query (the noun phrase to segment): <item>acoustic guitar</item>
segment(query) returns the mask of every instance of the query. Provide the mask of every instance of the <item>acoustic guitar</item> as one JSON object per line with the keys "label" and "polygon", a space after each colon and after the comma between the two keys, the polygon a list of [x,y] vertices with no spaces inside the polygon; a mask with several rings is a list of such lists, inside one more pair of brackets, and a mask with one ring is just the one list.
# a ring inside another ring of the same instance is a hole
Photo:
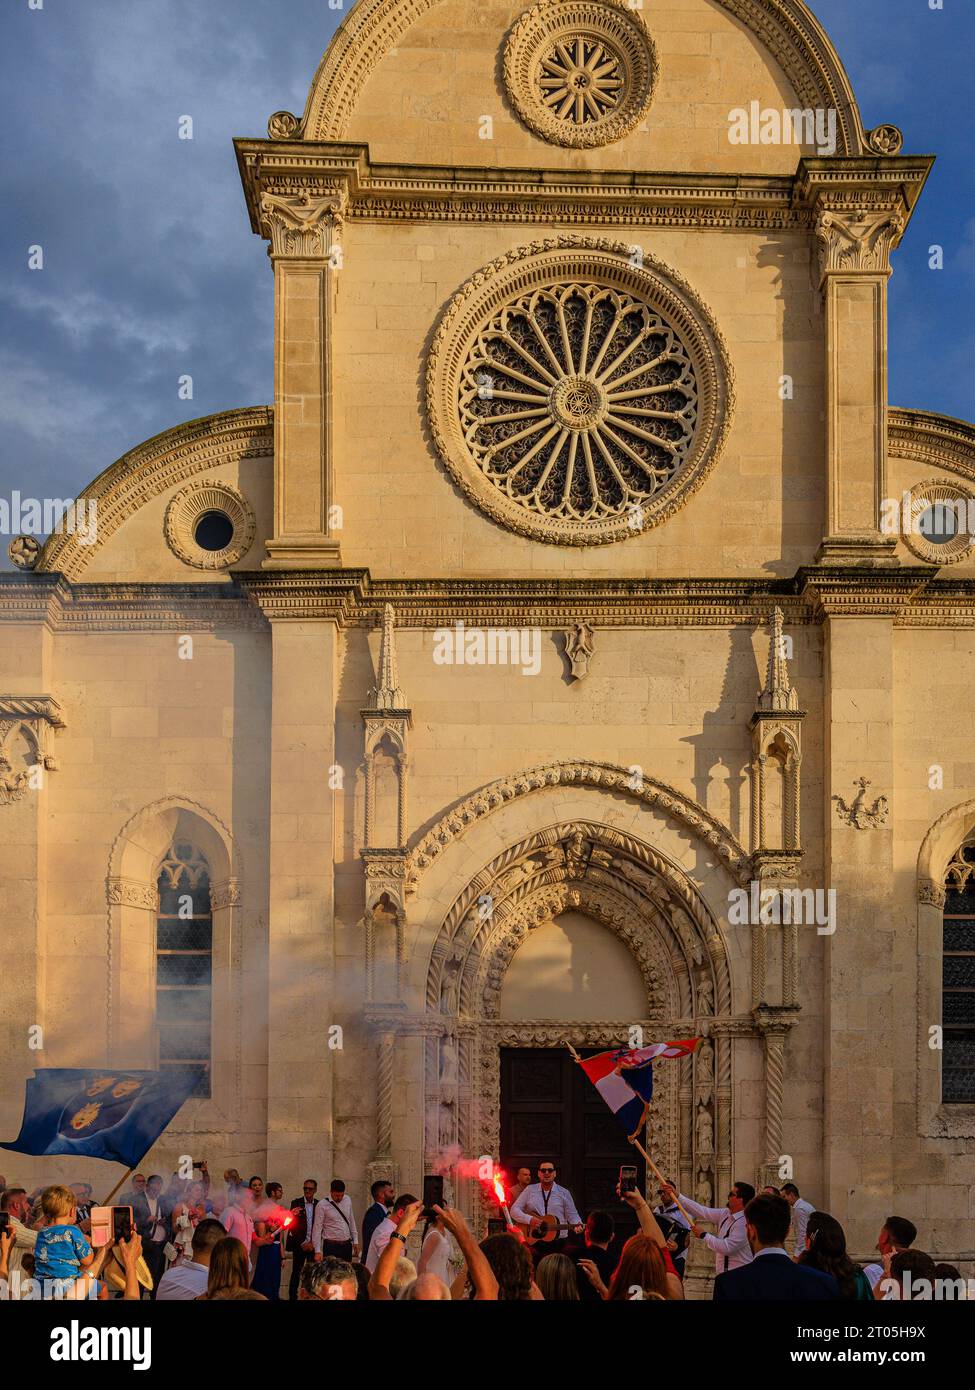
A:
{"label": "acoustic guitar", "polygon": [[572,1232],[574,1228],[571,1224],[560,1223],[556,1216],[554,1214],[534,1217],[525,1232],[526,1243],[532,1246],[539,1243],[552,1243],[564,1235]]}

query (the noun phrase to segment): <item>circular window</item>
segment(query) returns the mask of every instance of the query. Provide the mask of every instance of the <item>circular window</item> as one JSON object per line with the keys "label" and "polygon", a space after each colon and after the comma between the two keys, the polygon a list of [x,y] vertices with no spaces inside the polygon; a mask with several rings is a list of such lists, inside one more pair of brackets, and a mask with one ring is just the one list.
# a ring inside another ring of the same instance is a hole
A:
{"label": "circular window", "polygon": [[252,546],[256,530],[256,522],[250,505],[237,489],[228,484],[216,482],[202,482],[187,487],[173,497],[167,508],[165,519],[165,535],[170,548],[187,564],[204,569],[224,569],[240,561]]}
{"label": "circular window", "polygon": [[523,15],[510,34],[504,50],[504,77],[509,96],[523,124],[550,142],[571,147],[588,148],[609,144],[627,135],[644,116],[652,100],[657,68],[655,45],[641,17],[620,0],[567,0],[560,4],[541,3]]}
{"label": "circular window", "polygon": [[939,481],[916,485],[909,493],[909,505],[902,510],[902,537],[909,550],[923,560],[938,565],[957,563],[971,555],[975,521],[975,497],[956,485]]}
{"label": "circular window", "polygon": [[662,266],[635,254],[636,248],[581,237],[514,252],[478,274],[453,300],[438,329],[427,368],[427,401],[434,437],[453,478],[484,511],[516,531],[557,544],[599,544],[630,537],[670,515],[701,482],[717,456],[732,415],[730,372],[720,335],[702,306],[693,304],[687,287]]}

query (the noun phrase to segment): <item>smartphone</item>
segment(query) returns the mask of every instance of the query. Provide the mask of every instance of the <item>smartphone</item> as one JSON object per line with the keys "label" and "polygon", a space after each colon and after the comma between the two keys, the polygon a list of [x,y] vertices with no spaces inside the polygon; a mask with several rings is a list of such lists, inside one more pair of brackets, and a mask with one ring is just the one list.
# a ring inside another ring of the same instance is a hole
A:
{"label": "smartphone", "polygon": [[0,1232],[6,1231],[9,1227],[10,1217],[9,1213],[5,1212],[0,1212]]}
{"label": "smartphone", "polygon": [[637,1187],[637,1170],[636,1166],[630,1165],[623,1165],[620,1167],[619,1184],[619,1192],[621,1197],[628,1193],[636,1191]]}
{"label": "smartphone", "polygon": [[129,1239],[133,1227],[132,1208],[128,1206],[106,1207],[95,1206],[91,1211],[91,1244],[96,1249],[106,1246],[111,1241],[117,1242]]}
{"label": "smartphone", "polygon": [[444,1206],[444,1180],[443,1176],[427,1175],[423,1181],[423,1219],[434,1219],[438,1214],[431,1209],[436,1205]]}
{"label": "smartphone", "polygon": [[488,1218],[487,1231],[488,1236],[506,1234],[507,1230],[507,1225],[503,1218]]}

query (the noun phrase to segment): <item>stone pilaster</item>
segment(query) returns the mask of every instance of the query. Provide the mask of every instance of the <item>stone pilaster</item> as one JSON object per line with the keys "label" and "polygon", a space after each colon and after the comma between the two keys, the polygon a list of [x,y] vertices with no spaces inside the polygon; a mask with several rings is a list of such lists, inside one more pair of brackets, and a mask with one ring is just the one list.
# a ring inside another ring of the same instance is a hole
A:
{"label": "stone pilaster", "polygon": [[278,1174],[288,1190],[307,1173],[328,1173],[331,1163],[334,1068],[341,1053],[330,1046],[330,1026],[348,1021],[339,1016],[343,1001],[335,993],[334,946],[334,806],[329,772],[335,761],[333,708],[336,697],[337,627],[330,620],[272,621],[272,685],[270,845],[270,906],[268,930],[268,994],[271,1010],[268,1034],[268,1171]]}
{"label": "stone pilaster", "polygon": [[318,568],[341,565],[334,515],[332,442],[333,388],[333,325],[336,276],[341,266],[340,232],[343,224],[344,190],[337,184],[322,196],[262,194],[260,205],[262,231],[268,237],[275,278],[275,488],[274,537],[269,543],[265,569]]}

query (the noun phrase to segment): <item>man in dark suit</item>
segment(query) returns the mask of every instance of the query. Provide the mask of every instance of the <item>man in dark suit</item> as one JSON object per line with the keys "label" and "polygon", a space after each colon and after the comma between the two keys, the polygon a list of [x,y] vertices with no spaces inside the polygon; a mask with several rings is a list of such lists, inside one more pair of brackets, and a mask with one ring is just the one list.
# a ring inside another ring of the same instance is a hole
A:
{"label": "man in dark suit", "polygon": [[754,1257],[752,1262],[732,1271],[721,1274],[715,1279],[713,1301],[827,1301],[839,1299],[839,1290],[834,1278],[817,1270],[794,1264],[784,1246],[793,1216],[789,1204],[780,1196],[762,1194],[753,1198],[745,1208],[746,1231]]}
{"label": "man in dark suit", "polygon": [[395,1193],[393,1185],[389,1180],[378,1180],[371,1184],[371,1194],[373,1201],[363,1217],[361,1263],[365,1265],[371,1238],[374,1232],[386,1218],[395,1200]]}
{"label": "man in dark suit", "polygon": [[303,1197],[293,1199],[290,1205],[295,1218],[294,1224],[289,1227],[286,1239],[286,1251],[292,1255],[292,1270],[289,1282],[289,1300],[297,1300],[302,1271],[305,1261],[313,1258],[312,1234],[317,1203],[317,1180],[306,1179],[303,1185]]}
{"label": "man in dark suit", "polygon": [[144,1194],[134,1197],[132,1202],[133,1224],[142,1241],[143,1256],[153,1281],[153,1288],[149,1296],[153,1301],[166,1268],[165,1247],[170,1237],[170,1215],[163,1194],[163,1178],[157,1174],[148,1178]]}

